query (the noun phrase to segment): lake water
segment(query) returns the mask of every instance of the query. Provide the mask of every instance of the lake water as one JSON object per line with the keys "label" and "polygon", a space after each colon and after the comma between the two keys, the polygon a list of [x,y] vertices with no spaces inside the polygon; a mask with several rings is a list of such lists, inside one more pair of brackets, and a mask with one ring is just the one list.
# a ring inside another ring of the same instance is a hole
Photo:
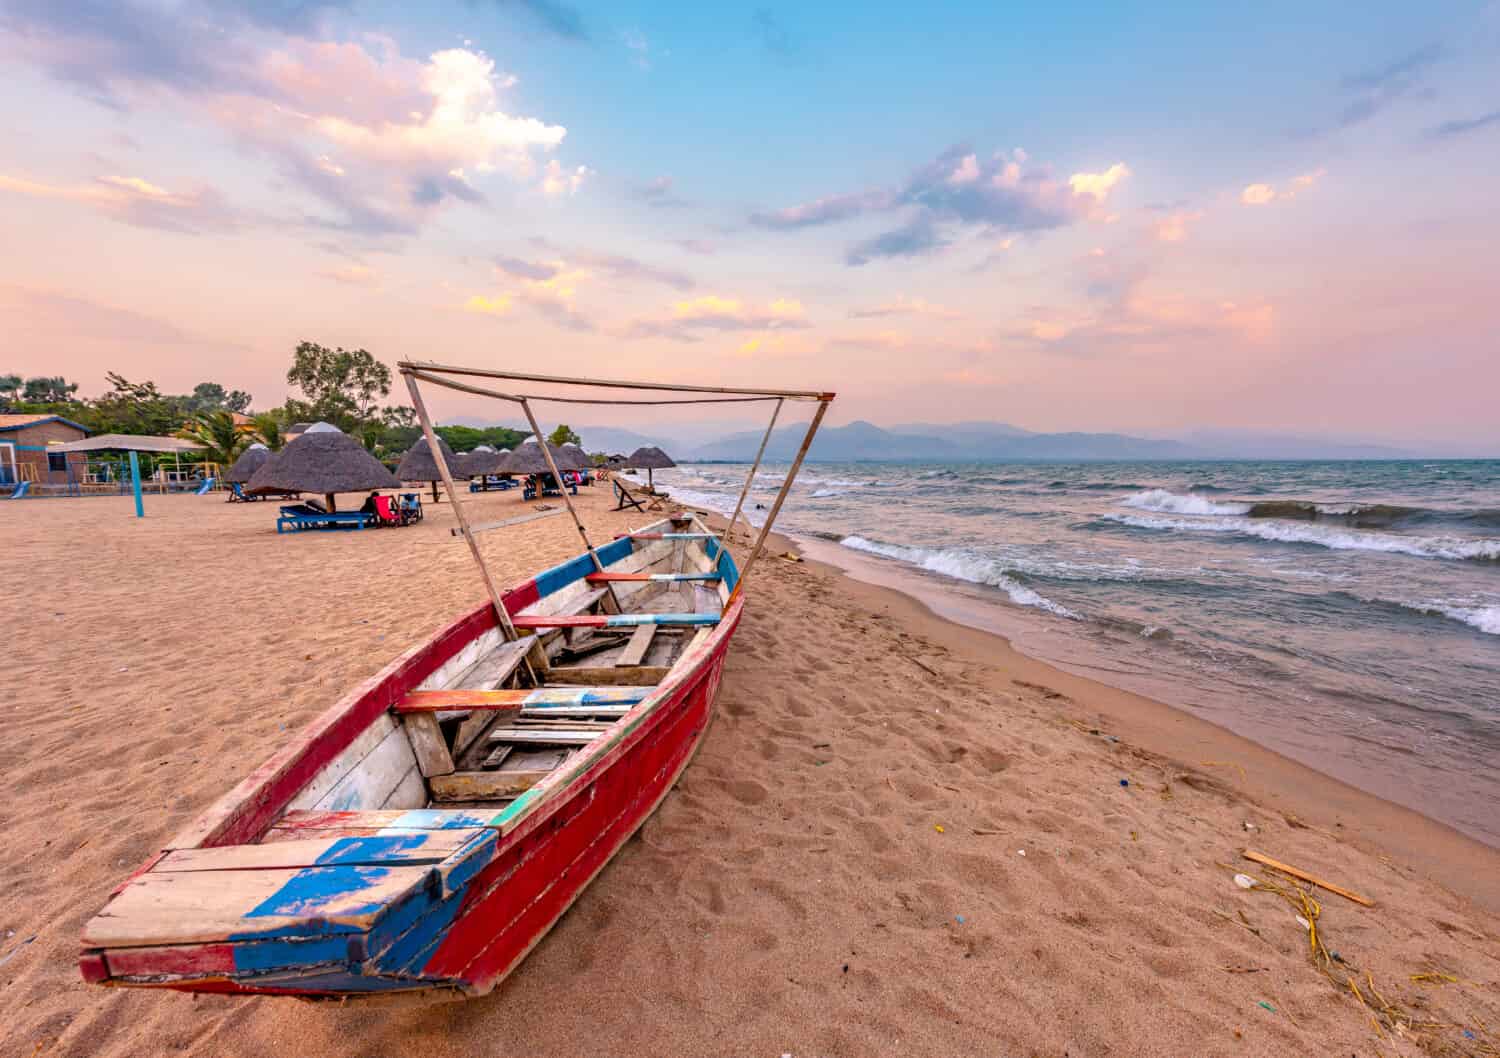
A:
{"label": "lake water", "polygon": [[[1500,493],[1500,461],[1385,462],[1211,462],[1075,464],[807,464],[777,527],[905,572],[946,613],[1005,634],[1032,656],[1184,708],[1370,792],[1416,809],[1500,847]],[[748,466],[698,465],[655,474],[682,501],[729,513]],[[768,506],[787,469],[771,465],[759,474],[749,502]]]}

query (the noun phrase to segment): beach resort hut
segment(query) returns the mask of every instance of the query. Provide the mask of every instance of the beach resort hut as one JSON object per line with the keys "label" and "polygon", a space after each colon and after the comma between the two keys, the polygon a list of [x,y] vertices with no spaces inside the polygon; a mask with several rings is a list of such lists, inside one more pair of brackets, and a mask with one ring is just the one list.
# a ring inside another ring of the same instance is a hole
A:
{"label": "beach resort hut", "polygon": [[260,469],[270,458],[272,453],[265,444],[257,442],[248,446],[225,475],[225,482],[244,485],[250,481],[256,471]]}
{"label": "beach resort hut", "polygon": [[[437,502],[439,498],[438,484],[442,478],[428,444],[427,438],[423,436],[404,454],[397,468],[396,475],[402,482],[426,482],[432,485],[433,501]],[[463,463],[448,444],[439,435],[437,439],[442,456],[451,474],[462,477],[468,473]]]}
{"label": "beach resort hut", "polygon": [[[535,438],[529,437],[504,458],[498,472],[521,475],[550,475],[551,471],[544,454]],[[547,447],[560,472],[573,468],[568,457],[559,446],[548,443]]]}
{"label": "beach resort hut", "polygon": [[485,473],[485,468],[493,459],[496,453],[493,446],[481,444],[467,452],[459,453],[457,457],[458,468],[454,472],[466,477],[472,477]]}
{"label": "beach resort hut", "polygon": [[643,446],[635,451],[626,461],[626,466],[636,469],[646,469],[648,473],[648,487],[654,492],[654,481],[652,475],[653,469],[666,469],[678,466],[661,448],[653,446]]}
{"label": "beach resort hut", "polygon": [[567,442],[560,446],[572,465],[565,469],[588,470],[592,468],[592,462],[586,452],[577,444],[573,442]]}
{"label": "beach resort hut", "polygon": [[25,481],[36,487],[52,484],[67,485],[83,477],[86,456],[82,454],[71,455],[56,448],[57,442],[70,442],[87,438],[89,431],[78,423],[57,415],[25,414],[0,414],[0,486],[8,490]]}
{"label": "beach resort hut", "polygon": [[254,493],[305,492],[324,494],[329,511],[336,511],[335,494],[343,492],[363,492],[383,488],[399,488],[400,481],[358,442],[330,424],[320,422],[313,425],[269,459],[252,477],[247,491]]}

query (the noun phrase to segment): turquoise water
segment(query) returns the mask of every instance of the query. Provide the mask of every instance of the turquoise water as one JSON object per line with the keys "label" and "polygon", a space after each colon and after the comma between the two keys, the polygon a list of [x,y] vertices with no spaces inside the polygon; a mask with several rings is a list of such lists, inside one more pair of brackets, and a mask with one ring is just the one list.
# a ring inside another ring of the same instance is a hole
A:
{"label": "turquoise water", "polygon": [[[1500,842],[1500,478],[1500,461],[1393,462],[1215,462],[1072,464],[812,464],[805,468],[778,526],[902,570],[934,591],[984,607],[1021,648],[1059,664],[1182,706],[1355,785],[1424,812],[1495,846]],[[656,474],[680,499],[717,509],[732,509],[746,466],[698,465]],[[763,468],[750,501],[768,506],[786,468]]]}

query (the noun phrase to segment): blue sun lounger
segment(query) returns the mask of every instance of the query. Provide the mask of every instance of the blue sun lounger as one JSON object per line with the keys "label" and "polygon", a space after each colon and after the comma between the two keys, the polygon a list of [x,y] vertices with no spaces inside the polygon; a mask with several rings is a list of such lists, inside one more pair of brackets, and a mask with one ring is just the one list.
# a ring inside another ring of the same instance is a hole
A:
{"label": "blue sun lounger", "polygon": [[281,507],[276,527],[278,533],[308,530],[341,529],[363,529],[370,523],[372,516],[363,512],[320,512],[304,504]]}

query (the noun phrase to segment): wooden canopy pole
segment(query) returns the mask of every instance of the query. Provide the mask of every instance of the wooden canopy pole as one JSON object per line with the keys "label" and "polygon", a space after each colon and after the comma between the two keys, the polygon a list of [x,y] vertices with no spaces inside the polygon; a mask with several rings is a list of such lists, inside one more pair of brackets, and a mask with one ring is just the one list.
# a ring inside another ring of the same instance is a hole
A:
{"label": "wooden canopy pole", "polygon": [[[516,641],[519,636],[488,569],[468,522],[436,435],[415,379],[407,374],[406,379],[414,407],[420,420],[424,434],[444,484],[448,487],[452,507],[461,530],[479,570],[497,616],[502,633],[507,641]],[[533,686],[541,686],[537,670],[532,664],[529,651],[523,663]],[[533,637],[539,647],[540,638]]]}
{"label": "wooden canopy pole", "polygon": [[722,539],[726,544],[732,542],[732,532],[751,488],[762,458],[770,440],[780,412],[785,400],[779,397],[769,423],[735,507],[733,514],[722,535]]}
{"label": "wooden canopy pole", "polygon": [[[561,495],[597,571],[603,572],[604,568],[588,536],[585,528],[573,504],[567,487],[561,475],[536,418],[527,400],[522,398],[519,403],[525,414],[533,432],[534,437],[557,484]],[[605,585],[617,613],[622,612],[612,584]]]}
{"label": "wooden canopy pole", "polygon": [[447,365],[424,361],[401,361],[398,366],[402,371],[415,370],[424,373],[437,373],[606,388],[616,388],[767,397],[782,397],[788,399],[826,402],[833,399],[834,394],[825,392],[708,386],[586,378],[573,378]]}
{"label": "wooden canopy pole", "polygon": [[756,540],[753,550],[731,596],[731,603],[734,596],[741,592],[758,557],[795,479],[824,416],[831,402],[830,398],[821,400],[809,425],[808,430]]}

